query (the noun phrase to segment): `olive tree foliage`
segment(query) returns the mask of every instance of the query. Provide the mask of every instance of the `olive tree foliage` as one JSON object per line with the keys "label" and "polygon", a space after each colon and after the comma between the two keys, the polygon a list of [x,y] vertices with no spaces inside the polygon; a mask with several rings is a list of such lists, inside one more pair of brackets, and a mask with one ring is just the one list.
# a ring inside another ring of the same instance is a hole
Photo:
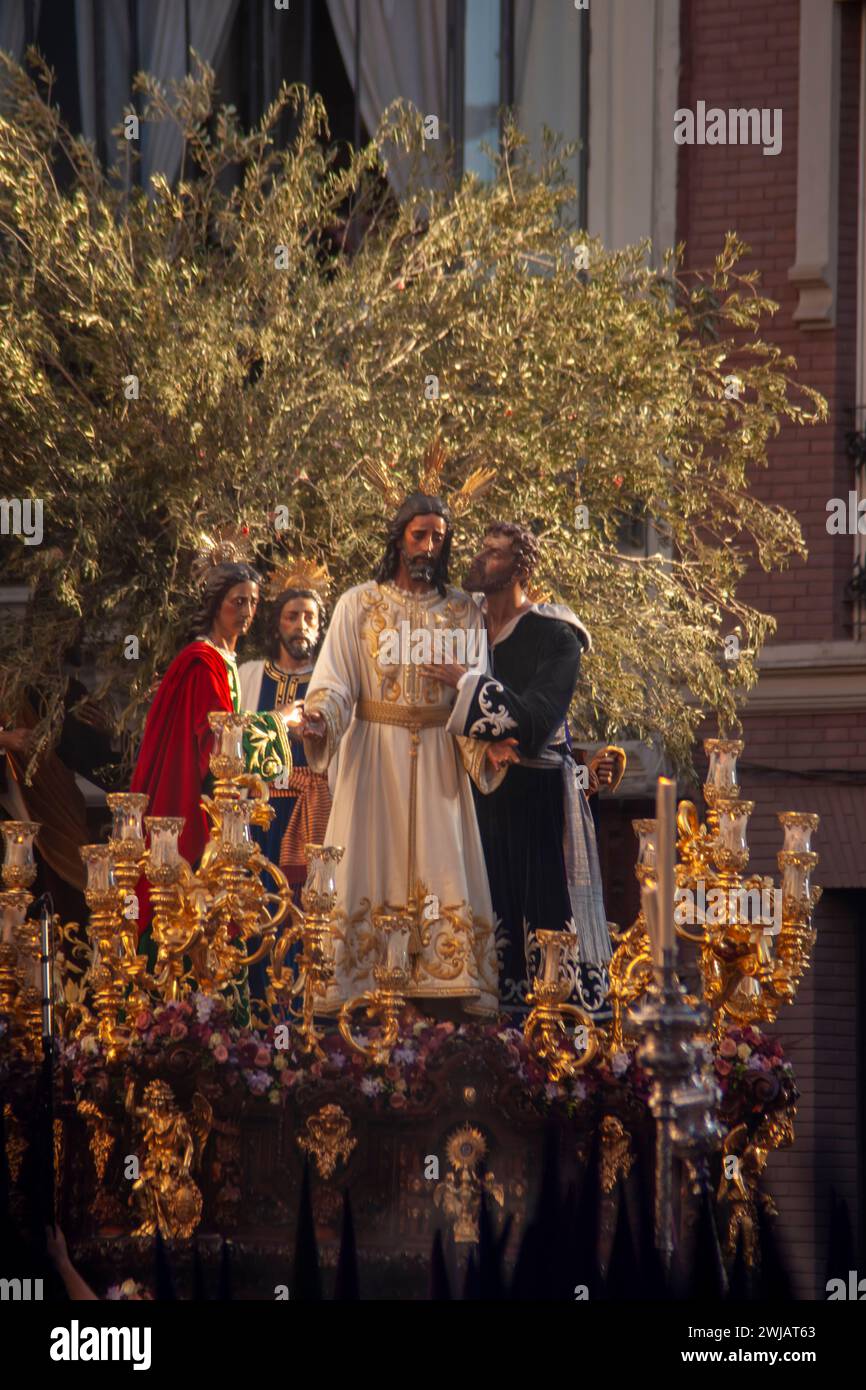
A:
{"label": "olive tree foliage", "polygon": [[[729,730],[774,620],[737,597],[747,563],[778,569],[806,552],[796,518],[753,493],[754,470],[768,468],[767,446],[784,424],[805,425],[826,417],[822,397],[795,379],[795,363],[758,335],[776,306],[759,293],[756,274],[737,271],[747,248],[730,232],[712,267],[689,272],[681,245],[653,266],[647,244],[614,252],[568,225],[567,149],[551,137],[535,165],[520,130],[508,124],[488,183],[468,175],[456,184],[424,135],[422,116],[400,103],[389,109],[370,144],[356,152],[331,142],[322,101],[299,87],[284,87],[255,129],[243,131],[233,107],[219,105],[208,66],[166,90],[145,74],[137,78],[144,119],[175,121],[183,136],[182,170],[174,188],[157,174],[143,190],[102,169],[91,146],[65,128],[52,101],[51,74],[32,51],[30,74],[2,56],[0,136],[0,496],[42,499],[45,536],[39,546],[0,536],[4,578],[30,587],[24,623],[5,614],[0,635],[0,709],[11,711],[25,688],[40,690],[46,704],[34,758],[56,735],[65,687],[64,654],[80,638],[100,677],[99,690],[130,750],[140,734],[152,684],[174,655],[196,601],[193,561],[204,533],[242,525],[260,567],[299,553],[329,564],[336,592],[370,577],[382,550],[389,507],[371,477],[375,470],[399,493],[414,488],[422,451],[439,434],[448,452],[441,487],[448,496],[476,469],[496,469],[492,486],[456,518],[454,582],[493,517],[530,525],[543,545],[536,591],[573,607],[593,634],[571,715],[580,736],[658,738],[678,765],[687,765],[697,723],[711,713]],[[118,128],[121,166],[138,157]],[[622,537],[634,528],[649,544],[625,547]],[[400,163],[399,194],[387,174]]]}

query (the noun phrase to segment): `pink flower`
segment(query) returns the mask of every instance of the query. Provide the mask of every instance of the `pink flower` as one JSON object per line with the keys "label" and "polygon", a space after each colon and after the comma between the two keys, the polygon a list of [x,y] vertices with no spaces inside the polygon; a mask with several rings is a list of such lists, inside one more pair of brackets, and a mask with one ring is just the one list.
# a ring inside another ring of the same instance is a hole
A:
{"label": "pink flower", "polygon": [[264,1069],[270,1065],[271,1057],[270,1050],[263,1046],[258,1048],[255,1055],[254,1064],[257,1068]]}
{"label": "pink flower", "polygon": [[736,1056],[737,1052],[737,1045],[730,1037],[726,1037],[721,1042],[719,1048],[719,1052],[721,1056],[730,1058]]}
{"label": "pink flower", "polygon": [[216,1062],[223,1063],[227,1061],[229,1054],[227,1049],[224,1045],[220,1044],[213,1051],[213,1055]]}
{"label": "pink flower", "polygon": [[389,1103],[392,1108],[405,1108],[407,1102],[404,1094],[395,1091],[395,1092],[391,1094]]}
{"label": "pink flower", "polygon": [[732,1063],[721,1058],[717,1058],[715,1062],[715,1068],[719,1075],[724,1076],[728,1075],[732,1070]]}
{"label": "pink flower", "polygon": [[171,1028],[171,1039],[175,1041],[183,1039],[187,1034],[187,1028],[185,1024],[181,1022],[175,1022]]}
{"label": "pink flower", "polygon": [[291,1087],[297,1074],[296,1072],[287,1068],[280,1073],[279,1080],[280,1086],[287,1088]]}
{"label": "pink flower", "polygon": [[135,1022],[135,1027],[140,1031],[146,1031],[152,1021],[152,1013],[148,1010],[142,1010],[136,1015]]}

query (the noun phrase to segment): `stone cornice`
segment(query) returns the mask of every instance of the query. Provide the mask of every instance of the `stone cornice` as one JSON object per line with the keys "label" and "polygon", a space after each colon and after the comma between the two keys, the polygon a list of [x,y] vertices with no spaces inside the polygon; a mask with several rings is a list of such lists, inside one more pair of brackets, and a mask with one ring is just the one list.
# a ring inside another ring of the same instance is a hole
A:
{"label": "stone cornice", "polygon": [[866,642],[829,641],[770,645],[764,648],[758,660],[759,682],[748,695],[744,711],[749,713],[770,712],[842,710],[866,710]]}

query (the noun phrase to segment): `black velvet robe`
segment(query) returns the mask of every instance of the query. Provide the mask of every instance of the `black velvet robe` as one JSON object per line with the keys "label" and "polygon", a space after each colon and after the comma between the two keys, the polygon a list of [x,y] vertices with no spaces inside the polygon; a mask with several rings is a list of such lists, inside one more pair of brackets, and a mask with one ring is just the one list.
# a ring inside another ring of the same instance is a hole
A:
{"label": "black velvet robe", "polygon": [[[523,759],[538,759],[543,750],[556,755],[548,767],[510,765],[502,784],[487,796],[473,790],[495,913],[499,919],[500,1001],[504,1008],[520,1007],[541,959],[534,933],[539,929],[574,930],[563,846],[564,806],[562,758],[571,758],[566,717],[578,676],[582,651],[590,643],[587,633],[568,610],[540,604],[520,615],[489,650],[488,674],[464,677],[449,727],[453,732],[487,741],[513,737]],[[601,970],[570,963],[574,1000],[593,1011],[604,1003],[604,982]]]}

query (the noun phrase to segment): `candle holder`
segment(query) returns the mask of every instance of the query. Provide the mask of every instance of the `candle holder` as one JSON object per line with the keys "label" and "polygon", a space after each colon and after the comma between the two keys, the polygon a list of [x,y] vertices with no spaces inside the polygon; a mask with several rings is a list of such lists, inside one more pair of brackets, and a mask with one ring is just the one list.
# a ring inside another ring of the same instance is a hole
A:
{"label": "candle holder", "polygon": [[641,888],[641,908],[633,924],[626,931],[612,933],[615,947],[608,969],[610,999],[612,1015],[606,1055],[610,1057],[623,1051],[625,1046],[625,1026],[628,1010],[647,989],[653,978],[652,953],[645,903],[648,891],[654,888],[656,881],[656,845],[657,823],[655,818],[634,819],[631,826],[638,838],[638,859],[634,871]]}
{"label": "candle holder", "polygon": [[[106,844],[83,845],[79,850],[87,870],[85,897],[90,911],[89,934],[92,946],[91,966],[88,975],[97,1021],[96,1034],[108,1061],[112,1062],[123,1056],[130,1042],[129,1030],[118,1023],[123,999],[123,980],[120,933],[122,920],[121,911],[122,895],[115,879],[110,846]],[[79,1037],[91,1031],[90,1020],[86,1017],[75,1032]]]}
{"label": "candle holder", "polygon": [[[802,976],[808,968],[817,933],[812,926],[812,917],[823,890],[811,884],[811,875],[820,857],[811,850],[786,848],[779,852],[777,859],[782,875],[782,923],[776,949],[779,965],[775,982],[777,991],[788,1002],[792,1001]],[[808,845],[819,819],[816,815],[806,816],[799,813],[782,813],[779,818],[785,829],[786,844],[793,842]]]}
{"label": "candle holder", "polygon": [[719,881],[724,887],[734,880],[730,876],[742,874],[749,863],[749,851],[746,841],[746,833],[748,820],[754,808],[754,802],[732,797],[717,795],[715,799],[715,809],[718,820],[718,834],[711,851],[713,859],[720,876]]}
{"label": "candle holder", "polygon": [[820,818],[816,813],[790,812],[777,813],[777,817],[784,830],[783,852],[807,853],[811,851],[811,838],[819,824]]}
{"label": "candle holder", "polygon": [[184,956],[201,935],[201,916],[190,899],[185,899],[181,887],[182,879],[192,877],[191,868],[180,855],[177,841],[185,822],[184,817],[159,817],[147,816],[145,826],[150,837],[150,848],[145,856],[144,866],[149,885],[153,911],[151,929],[157,952],[154,979],[166,1002],[176,1002],[182,995],[181,981],[184,975]]}
{"label": "candle holder", "polygon": [[704,798],[707,808],[707,826],[713,836],[718,830],[717,804],[719,797],[738,799],[740,794],[740,787],[737,782],[737,760],[744,748],[742,740],[724,739],[706,739],[703,746],[709,760],[708,775],[703,787]]}
{"label": "candle holder", "polygon": [[[536,934],[542,950],[541,970],[534,980],[526,999],[529,1011],[524,1028],[525,1040],[531,1052],[543,1063],[552,1081],[571,1079],[592,1062],[601,1049],[600,1035],[590,1016],[578,1007],[567,1002],[571,986],[563,968],[566,957],[577,950],[576,937],[570,932],[541,929]],[[570,1031],[568,1022],[573,1021],[574,1026]]]}
{"label": "candle holder", "polygon": [[0,944],[0,1016],[4,1016],[11,1020],[13,1027],[16,1016],[16,1002],[22,987],[17,967],[18,961],[18,952],[16,946],[10,941],[5,941]]}
{"label": "candle holder", "polygon": [[[381,963],[372,968],[376,987],[344,1003],[339,1016],[339,1030],[345,1041],[368,1058],[375,1065],[387,1065],[393,1048],[398,1038],[398,1022],[400,1013],[406,1003],[406,991],[410,983],[409,938],[415,918],[413,911],[403,907],[385,908],[372,912],[373,927],[379,938]],[[368,1022],[377,1024],[382,1030],[377,1036],[361,1041],[352,1034],[352,1015],[361,1008],[365,1009]]]}
{"label": "candle holder", "polygon": [[[282,871],[263,856],[251,835],[251,826],[257,822],[258,799],[242,795],[237,799],[218,797],[206,805],[213,822],[210,842],[194,883],[198,889],[201,906],[200,938],[190,950],[193,972],[203,992],[210,993],[243,978],[245,970],[272,954],[279,927],[290,914],[295,922],[303,920],[292,902],[292,891]],[[276,893],[266,890],[261,875],[266,872],[276,885]],[[250,951],[249,944],[256,937],[260,938],[258,947]]]}
{"label": "candle holder", "polygon": [[250,726],[251,715],[244,713],[219,711],[209,713],[208,721],[214,735],[213,746],[210,756],[209,764],[214,780],[214,798],[236,800],[242,795],[238,779],[245,773],[244,734]]}
{"label": "candle holder", "polygon": [[655,818],[632,819],[632,827],[638,838],[638,848],[637,865],[653,872],[656,867],[656,848],[657,822]]}
{"label": "candle holder", "polygon": [[41,823],[9,820],[0,823],[5,845],[4,862],[2,868],[2,878],[4,886],[7,890],[26,890],[33,884],[36,874],[36,864],[33,845],[33,840],[41,828]]}
{"label": "candle holder", "polygon": [[145,840],[142,819],[150,798],[141,793],[108,793],[106,800],[114,818],[108,842],[116,882],[121,896],[120,949],[120,965],[129,993],[127,1004],[128,1011],[135,1012],[148,1006],[148,984],[147,957],[138,953],[138,914],[127,915],[127,903],[131,897],[138,903],[136,889],[143,874],[145,850]]}
{"label": "candle holder", "polygon": [[[283,932],[274,950],[273,963],[268,972],[274,1001],[293,1013],[294,1032],[299,1048],[321,1061],[325,1055],[320,1042],[321,1035],[315,1023],[316,1006],[334,975],[333,924],[332,916],[336,901],[336,867],[345,852],[342,847],[308,844],[305,848],[308,864],[307,879],[301,893],[303,914],[291,902],[288,911],[293,920],[291,928]],[[292,946],[301,941],[297,981],[286,967],[287,956]]]}

